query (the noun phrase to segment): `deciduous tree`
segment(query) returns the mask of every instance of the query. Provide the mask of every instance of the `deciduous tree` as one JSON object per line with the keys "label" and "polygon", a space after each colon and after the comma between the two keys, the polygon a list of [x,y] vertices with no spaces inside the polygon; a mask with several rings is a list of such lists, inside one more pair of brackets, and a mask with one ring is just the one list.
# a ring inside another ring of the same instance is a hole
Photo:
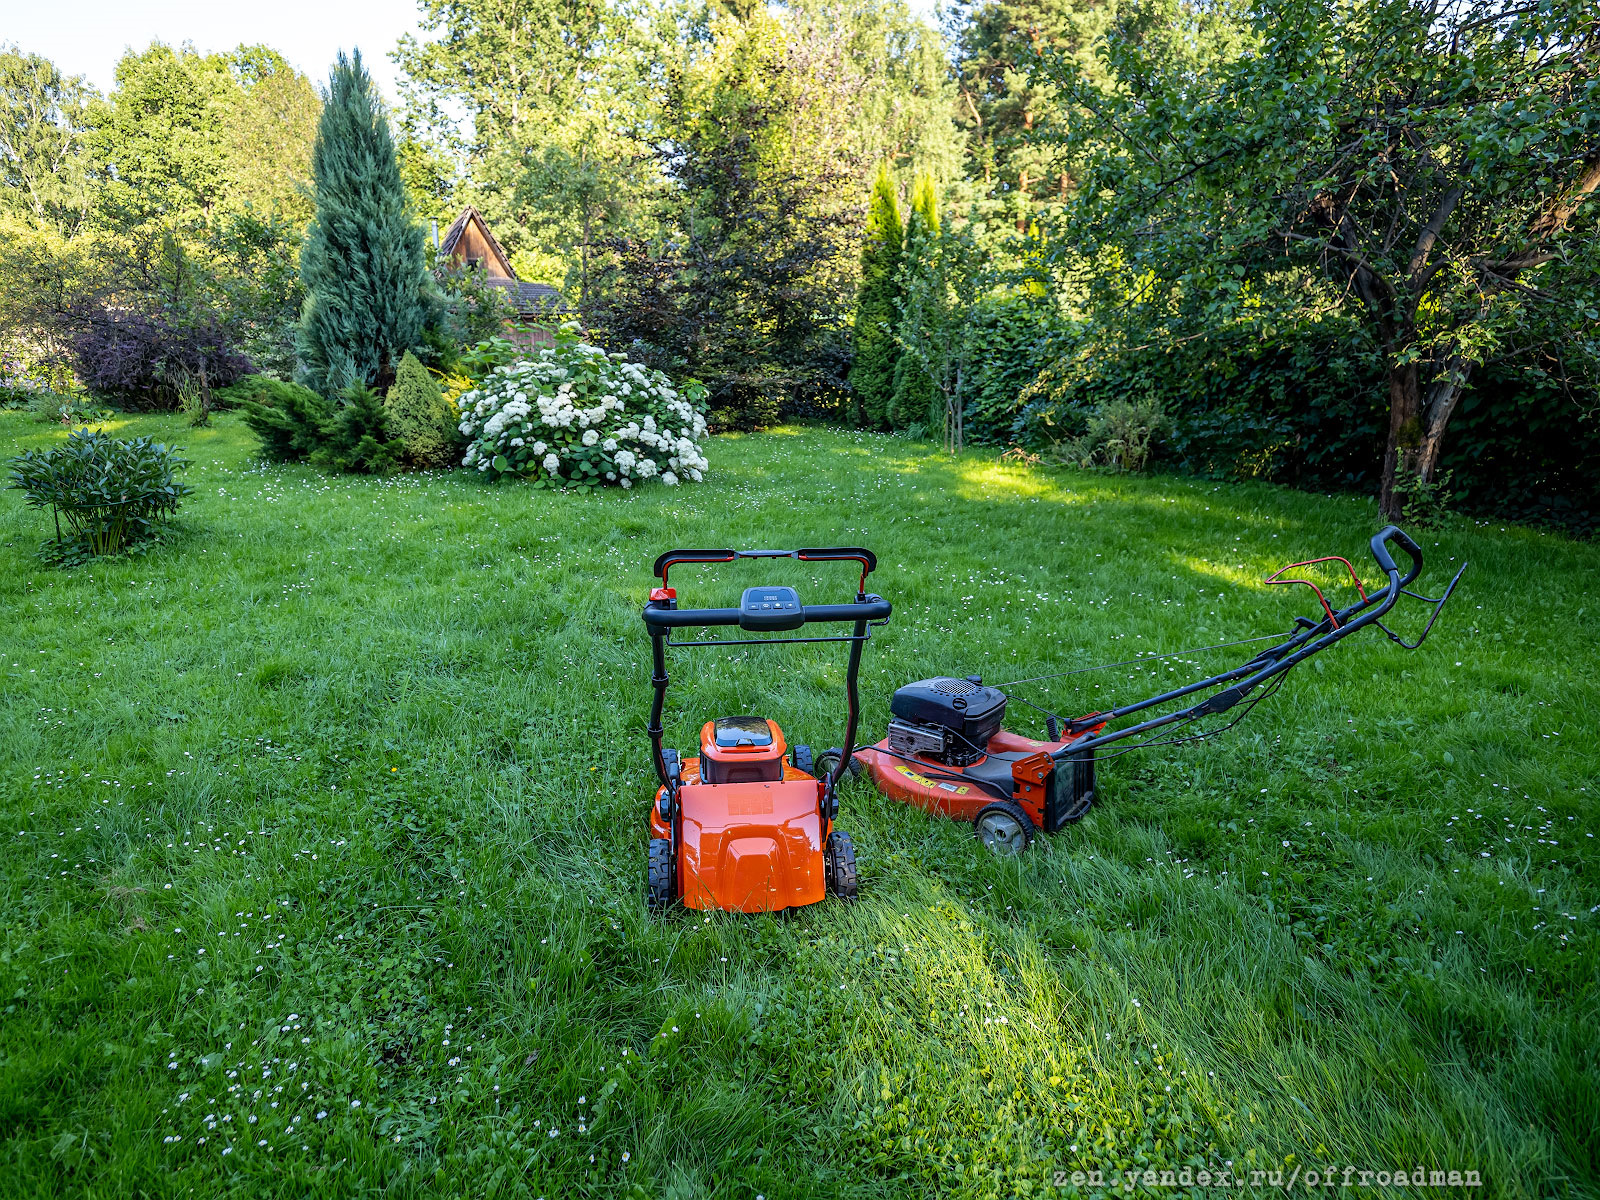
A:
{"label": "deciduous tree", "polygon": [[[1084,251],[1126,267],[1105,276],[1108,285],[1203,299],[1214,319],[1261,306],[1269,294],[1293,296],[1299,304],[1359,309],[1383,355],[1389,414],[1380,508],[1387,519],[1396,516],[1405,475],[1432,481],[1450,418],[1477,367],[1555,337],[1577,358],[1593,349],[1600,283],[1595,193],[1600,184],[1600,17],[1582,0],[1516,5],[1487,0],[1264,0],[1252,12],[1241,50],[1197,70],[1133,28],[1108,38],[1102,50],[1116,84],[1099,87],[1063,58],[1044,55],[1042,73],[1070,91],[1087,116],[1067,131],[1066,146],[1086,160],[1072,240]],[[1327,281],[1320,289],[1264,288],[1260,281],[1297,269]]]}

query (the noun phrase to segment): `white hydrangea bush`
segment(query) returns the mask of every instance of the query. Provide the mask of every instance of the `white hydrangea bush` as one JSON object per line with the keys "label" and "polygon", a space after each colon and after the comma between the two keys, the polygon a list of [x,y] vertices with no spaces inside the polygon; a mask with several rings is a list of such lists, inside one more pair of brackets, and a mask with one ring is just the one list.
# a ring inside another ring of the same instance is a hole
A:
{"label": "white hydrangea bush", "polygon": [[514,474],[544,486],[585,488],[616,484],[625,489],[654,478],[671,487],[686,480],[699,481],[708,465],[702,449],[707,433],[704,386],[690,381],[678,386],[666,375],[582,341],[573,326],[563,326],[552,345],[538,349],[531,357],[501,366],[458,399],[461,433],[470,440],[462,464],[495,477]]}

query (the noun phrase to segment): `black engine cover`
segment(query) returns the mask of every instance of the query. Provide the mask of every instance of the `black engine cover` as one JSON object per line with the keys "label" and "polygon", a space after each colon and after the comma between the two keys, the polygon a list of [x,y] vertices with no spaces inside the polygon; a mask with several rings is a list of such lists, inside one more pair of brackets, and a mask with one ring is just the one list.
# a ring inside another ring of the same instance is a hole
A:
{"label": "black engine cover", "polygon": [[1003,691],[965,678],[937,677],[902,686],[894,692],[890,705],[892,714],[903,720],[940,726],[954,734],[954,757],[960,758],[983,753],[990,738],[1000,729],[1008,698]]}

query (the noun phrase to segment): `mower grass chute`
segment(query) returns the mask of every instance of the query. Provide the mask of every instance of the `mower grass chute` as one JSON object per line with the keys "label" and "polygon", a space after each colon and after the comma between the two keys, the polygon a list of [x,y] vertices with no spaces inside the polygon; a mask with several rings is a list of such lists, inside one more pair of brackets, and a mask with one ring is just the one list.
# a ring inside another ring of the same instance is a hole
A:
{"label": "mower grass chute", "polygon": [[[820,902],[828,893],[852,901],[857,891],[854,848],[849,835],[834,828],[838,783],[852,763],[848,750],[828,759],[828,769],[819,774],[808,745],[789,747],[779,724],[764,716],[732,715],[704,722],[696,756],[685,758],[663,744],[662,714],[668,685],[665,650],[734,646],[771,646],[826,642],[848,642],[846,747],[853,745],[859,717],[858,680],[860,657],[871,628],[888,621],[892,605],[864,589],[877,560],[869,550],[851,547],[792,550],[675,550],[659,556],[654,569],[661,585],[653,589],[642,615],[652,639],[654,696],[649,729],[654,767],[660,783],[651,808],[646,892],[650,907],[661,911],[676,900],[691,908],[750,912],[777,911]],[[857,562],[861,569],[855,600],[845,604],[805,605],[791,586],[745,588],[738,608],[680,609],[667,575],[675,564],[707,564],[772,558]],[[853,632],[838,635],[673,640],[676,630],[729,627],[756,634],[789,633],[812,623],[851,624]]]}
{"label": "mower grass chute", "polygon": [[[1319,617],[1299,617],[1290,633],[1246,640],[1276,642],[1238,667],[1168,691],[1107,710],[1068,719],[1046,709],[1046,739],[1025,738],[1001,728],[1009,697],[1001,687],[985,686],[980,676],[938,677],[909,684],[894,693],[886,738],[875,745],[856,749],[857,762],[887,796],[973,824],[976,836],[998,854],[1021,852],[1040,829],[1052,833],[1085,815],[1094,802],[1097,750],[1126,742],[1117,752],[1202,739],[1227,731],[1276,690],[1296,665],[1367,626],[1375,626],[1407,650],[1417,649],[1427,637],[1465,569],[1464,564],[1437,599],[1406,590],[1423,569],[1420,547],[1400,529],[1390,525],[1372,538],[1369,548],[1387,582],[1369,596],[1348,560],[1328,557],[1289,565],[1265,580],[1269,583],[1303,583],[1314,590],[1323,610]],[[1310,580],[1279,578],[1287,571],[1321,562],[1343,562],[1355,585],[1359,600],[1337,611]],[[1414,642],[1406,641],[1382,623],[1403,594],[1433,606],[1428,622]],[[1112,730],[1114,722],[1187,700],[1182,707]],[[1410,557],[1410,568],[1402,575],[1389,550],[1391,541]],[[1236,708],[1240,711],[1220,726],[1201,723]],[[1055,673],[1065,675],[1104,668],[1092,667]],[[1015,682],[1028,683],[1056,676],[1046,675]]]}

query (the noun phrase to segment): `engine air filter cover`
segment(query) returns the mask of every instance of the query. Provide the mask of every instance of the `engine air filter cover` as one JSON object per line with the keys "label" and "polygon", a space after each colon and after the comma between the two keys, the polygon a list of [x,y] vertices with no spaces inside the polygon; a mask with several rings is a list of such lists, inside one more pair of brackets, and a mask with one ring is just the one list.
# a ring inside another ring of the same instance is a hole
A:
{"label": "engine air filter cover", "polygon": [[964,743],[981,750],[1000,728],[1008,698],[1003,691],[964,678],[936,677],[902,686],[893,694],[890,707],[893,715],[906,720],[938,725],[953,731]]}

